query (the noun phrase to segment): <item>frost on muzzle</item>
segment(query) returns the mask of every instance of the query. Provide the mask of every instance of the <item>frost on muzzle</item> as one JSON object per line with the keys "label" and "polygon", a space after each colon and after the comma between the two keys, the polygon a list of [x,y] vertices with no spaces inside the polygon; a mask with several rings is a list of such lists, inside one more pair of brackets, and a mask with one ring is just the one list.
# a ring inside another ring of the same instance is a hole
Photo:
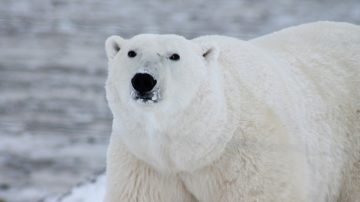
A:
{"label": "frost on muzzle", "polygon": [[152,74],[148,73],[136,73],[131,80],[131,84],[133,89],[131,93],[133,98],[133,99],[142,101],[146,103],[154,103],[158,102],[159,98],[159,89],[157,86],[157,80]]}

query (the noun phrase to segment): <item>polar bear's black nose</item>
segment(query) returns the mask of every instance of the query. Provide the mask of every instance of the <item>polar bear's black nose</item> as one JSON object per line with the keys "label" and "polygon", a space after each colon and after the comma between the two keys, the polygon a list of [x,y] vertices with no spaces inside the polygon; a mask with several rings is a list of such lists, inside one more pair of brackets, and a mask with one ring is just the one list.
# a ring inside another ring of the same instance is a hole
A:
{"label": "polar bear's black nose", "polygon": [[133,88],[141,94],[144,94],[152,90],[156,84],[157,82],[152,75],[145,73],[138,73],[136,74],[135,74],[131,81]]}

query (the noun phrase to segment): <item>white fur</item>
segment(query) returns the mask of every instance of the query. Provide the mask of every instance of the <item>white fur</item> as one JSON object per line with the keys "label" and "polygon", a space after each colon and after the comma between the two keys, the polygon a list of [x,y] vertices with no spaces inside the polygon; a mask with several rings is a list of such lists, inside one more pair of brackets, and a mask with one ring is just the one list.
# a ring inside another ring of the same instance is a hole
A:
{"label": "white fur", "polygon": [[[109,60],[109,76],[106,84],[107,98],[114,116],[113,129],[108,152],[106,202],[135,201],[194,201],[204,202],[233,201],[307,201],[311,202],[360,201],[360,27],[344,23],[318,22],[290,28],[249,41],[220,36],[205,36],[190,40],[174,35],[139,35],[127,40],[112,35],[106,42],[106,50]],[[161,99],[156,103],[142,103],[131,99],[131,79],[135,73],[146,71],[157,75]],[[180,55],[180,61],[172,61],[168,58],[173,52]],[[133,58],[126,56],[129,50],[137,51],[137,56]]]}

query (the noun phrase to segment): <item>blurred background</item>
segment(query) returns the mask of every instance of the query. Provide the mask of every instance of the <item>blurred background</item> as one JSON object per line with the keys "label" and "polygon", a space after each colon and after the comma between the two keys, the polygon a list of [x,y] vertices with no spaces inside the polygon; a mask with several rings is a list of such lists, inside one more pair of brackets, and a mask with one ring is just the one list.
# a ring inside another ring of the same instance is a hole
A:
{"label": "blurred background", "polygon": [[109,136],[112,117],[105,100],[104,85],[107,73],[107,63],[104,51],[104,42],[107,36],[114,34],[129,37],[141,33],[175,33],[190,38],[206,34],[218,34],[238,37],[246,40],[290,26],[313,21],[324,20],[343,21],[360,24],[360,0],[273,0],[269,1],[251,0],[194,0],[156,0],[152,1],[140,0],[0,0],[0,202],[36,202],[48,196],[65,192],[71,187],[104,170],[105,166],[105,154]]}

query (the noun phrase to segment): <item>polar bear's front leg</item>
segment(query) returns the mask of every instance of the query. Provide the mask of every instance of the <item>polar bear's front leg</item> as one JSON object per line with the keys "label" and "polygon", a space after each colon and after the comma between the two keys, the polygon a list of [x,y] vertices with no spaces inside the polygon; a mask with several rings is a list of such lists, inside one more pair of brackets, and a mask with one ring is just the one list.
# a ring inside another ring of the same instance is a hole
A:
{"label": "polar bear's front leg", "polygon": [[116,138],[111,139],[107,159],[107,184],[105,198],[104,202],[166,202],[170,201],[175,202],[190,202],[195,201],[192,196],[185,189],[184,185],[173,175],[162,175],[143,162],[137,159],[131,154],[127,150],[126,146],[122,144],[120,140]]}

